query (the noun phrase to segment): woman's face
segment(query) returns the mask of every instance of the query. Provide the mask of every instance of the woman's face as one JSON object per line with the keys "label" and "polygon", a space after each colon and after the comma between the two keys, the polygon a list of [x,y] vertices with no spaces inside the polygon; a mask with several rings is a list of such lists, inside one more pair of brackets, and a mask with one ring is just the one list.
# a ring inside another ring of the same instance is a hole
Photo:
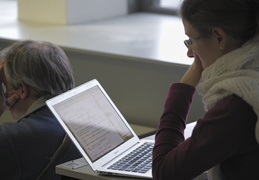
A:
{"label": "woman's face", "polygon": [[208,36],[206,37],[202,37],[202,35],[198,33],[198,31],[187,21],[183,19],[183,23],[185,31],[185,33],[189,38],[189,42],[191,42],[191,44],[189,48],[188,47],[187,55],[188,57],[192,57],[201,61],[202,67],[204,69],[211,65],[213,63],[221,56],[224,54],[219,44],[219,37],[215,36],[213,32]]}

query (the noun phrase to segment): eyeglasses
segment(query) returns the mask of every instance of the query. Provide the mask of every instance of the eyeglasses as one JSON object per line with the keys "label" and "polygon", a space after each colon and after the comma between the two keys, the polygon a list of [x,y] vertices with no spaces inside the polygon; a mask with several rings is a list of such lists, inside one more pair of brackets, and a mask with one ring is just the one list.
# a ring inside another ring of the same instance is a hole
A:
{"label": "eyeglasses", "polygon": [[188,50],[189,48],[190,50],[192,43],[192,42],[189,38],[188,40],[184,40],[184,43]]}
{"label": "eyeglasses", "polygon": [[198,40],[202,38],[204,36],[202,35],[199,36],[195,38],[193,39],[195,40],[187,39],[189,40],[184,40],[184,43],[187,48],[190,49],[193,43]]}
{"label": "eyeglasses", "polygon": [[5,83],[0,83],[0,89],[1,95],[6,106],[7,107],[9,107],[9,104],[7,100],[6,93],[6,88],[4,84]]}

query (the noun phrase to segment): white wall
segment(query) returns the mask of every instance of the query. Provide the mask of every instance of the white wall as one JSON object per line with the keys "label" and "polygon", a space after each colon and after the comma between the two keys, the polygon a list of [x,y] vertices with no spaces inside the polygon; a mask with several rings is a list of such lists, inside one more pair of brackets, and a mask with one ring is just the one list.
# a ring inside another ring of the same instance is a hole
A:
{"label": "white wall", "polygon": [[[138,59],[120,56],[110,56],[103,54],[89,54],[69,51],[67,50],[66,52],[70,59],[73,67],[77,86],[78,85],[94,78],[100,81],[100,82],[111,98],[128,121],[134,123],[155,127],[157,126],[158,121],[163,109],[163,104],[169,87],[172,82],[178,82],[189,66],[179,65],[171,63],[157,63],[153,61],[138,61]],[[192,109],[189,116],[188,121],[191,122],[195,120],[203,114],[203,107],[200,96],[196,94],[193,102]]]}

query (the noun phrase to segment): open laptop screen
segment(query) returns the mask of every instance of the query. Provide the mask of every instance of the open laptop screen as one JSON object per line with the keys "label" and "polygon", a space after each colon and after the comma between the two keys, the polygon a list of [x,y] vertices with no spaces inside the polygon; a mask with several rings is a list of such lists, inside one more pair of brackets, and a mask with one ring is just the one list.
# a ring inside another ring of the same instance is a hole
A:
{"label": "open laptop screen", "polygon": [[125,142],[133,137],[133,135],[119,115],[115,108],[103,93],[97,85],[95,86],[53,106],[53,107],[73,134],[78,140],[80,144],[91,160],[93,162],[100,158],[121,144]]}

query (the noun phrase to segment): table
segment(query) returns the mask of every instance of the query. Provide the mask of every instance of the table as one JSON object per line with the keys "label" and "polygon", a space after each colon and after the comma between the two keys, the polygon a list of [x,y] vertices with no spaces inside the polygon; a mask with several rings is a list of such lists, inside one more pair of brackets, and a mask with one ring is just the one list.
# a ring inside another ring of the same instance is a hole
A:
{"label": "table", "polygon": [[[133,180],[133,178],[128,177],[124,177],[110,176],[99,175],[92,171],[92,170],[83,157],[72,161],[67,162],[56,166],[56,173],[61,175],[65,177],[69,177],[73,179],[88,180]],[[154,134],[149,136],[143,137],[145,134],[151,133],[154,129],[138,125],[132,124],[134,125],[130,124],[136,133],[144,138],[141,139],[150,140],[154,140],[155,136]],[[196,125],[196,122],[192,122],[194,123],[187,124],[185,132],[185,138],[187,138],[190,136],[194,126]],[[207,180],[207,174],[205,171],[204,173],[192,180]],[[135,177],[134,180],[139,180]],[[142,133],[141,129],[143,129]]]}

